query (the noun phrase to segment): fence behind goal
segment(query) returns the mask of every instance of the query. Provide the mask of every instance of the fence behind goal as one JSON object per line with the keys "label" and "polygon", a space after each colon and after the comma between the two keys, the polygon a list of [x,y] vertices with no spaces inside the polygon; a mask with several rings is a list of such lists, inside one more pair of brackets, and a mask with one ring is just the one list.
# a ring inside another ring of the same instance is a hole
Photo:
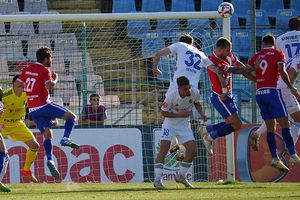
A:
{"label": "fence behind goal", "polygon": [[[195,39],[195,45],[209,56],[212,52],[217,38],[223,35],[229,38],[230,32],[230,19],[221,19],[217,12],[199,12],[197,13],[150,13],[67,15],[52,14],[42,15],[25,15],[2,16],[0,23],[1,86],[5,89],[11,86],[12,76],[17,73],[23,67],[35,61],[35,50],[41,46],[49,46],[54,51],[51,70],[59,74],[59,81],[51,93],[51,100],[59,104],[64,105],[79,116],[85,106],[89,101],[89,95],[95,93],[100,94],[100,103],[106,107],[107,119],[97,124],[85,123],[76,125],[74,137],[82,143],[83,147],[81,151],[76,153],[76,150],[66,152],[66,157],[77,155],[74,162],[85,163],[79,155],[85,153],[95,158],[99,155],[93,150],[102,147],[107,139],[116,140],[117,147],[101,149],[101,151],[110,151],[116,154],[128,150],[121,145],[124,140],[135,140],[121,136],[118,141],[119,134],[130,134],[126,128],[136,128],[141,134],[141,143],[142,175],[144,181],[152,181],[154,174],[153,166],[156,148],[155,137],[159,132],[163,119],[160,113],[160,107],[175,68],[175,56],[162,57],[158,66],[162,74],[155,78],[152,73],[152,57],[156,51],[177,41],[182,33],[190,33]],[[209,157],[201,143],[195,129],[200,122],[199,114],[194,113],[192,124],[198,146],[198,154],[192,169],[192,179],[196,181],[213,181],[221,179],[234,179],[233,145],[231,137],[218,140],[214,146],[215,156]],[[101,177],[106,176],[108,181],[119,182],[127,182],[133,180],[131,176],[117,176],[136,164],[134,159],[127,159],[131,154],[123,153],[119,158],[106,156],[100,152],[100,161],[96,159],[90,159],[91,166],[71,165],[66,164],[65,158],[58,147],[54,151],[60,169],[74,175],[78,172],[80,178],[70,179],[77,181],[101,181],[92,170],[101,171]],[[201,103],[204,107],[210,124],[221,120],[209,102],[210,87],[206,71],[203,71],[199,86],[201,93]],[[12,148],[13,143],[8,140],[8,147],[12,156],[10,171],[6,177],[6,182],[12,174],[20,168],[18,164],[24,162],[25,148]],[[43,163],[44,155],[41,147],[39,157],[33,166],[37,177],[48,182],[53,181]],[[244,121],[251,120],[250,109],[242,102],[243,95],[239,95],[239,104],[243,111],[242,116]],[[171,171],[179,167],[175,160],[176,154],[167,155],[168,165]],[[234,81],[243,85],[244,79],[235,76]],[[91,167],[98,164],[92,162],[100,162],[105,170]],[[109,129],[115,130],[116,134],[108,135]],[[126,167],[119,170],[113,169],[117,165]],[[89,134],[89,129],[94,130],[94,134]],[[19,174],[13,181],[18,182]],[[43,141],[38,134],[39,142]],[[61,132],[58,128],[53,132]],[[99,135],[95,136],[96,131]]]}

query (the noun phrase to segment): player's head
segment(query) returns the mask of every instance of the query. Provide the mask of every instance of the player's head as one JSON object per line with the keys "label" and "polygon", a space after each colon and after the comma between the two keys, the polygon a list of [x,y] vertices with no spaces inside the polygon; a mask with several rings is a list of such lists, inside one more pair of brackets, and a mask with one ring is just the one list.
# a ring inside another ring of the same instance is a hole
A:
{"label": "player's head", "polygon": [[190,96],[191,92],[190,91],[191,88],[190,83],[187,77],[183,76],[182,76],[178,78],[177,79],[177,83],[180,96],[183,97]]}
{"label": "player's head", "polygon": [[216,48],[215,52],[217,56],[225,59],[230,53],[232,49],[232,44],[227,38],[221,37],[220,37],[216,43]]}
{"label": "player's head", "polygon": [[38,48],[36,52],[37,63],[38,62],[42,64],[46,67],[50,67],[51,66],[52,58],[52,52],[51,48],[47,47],[48,46],[45,46]]}
{"label": "player's head", "polygon": [[97,105],[98,106],[100,101],[100,97],[99,94],[93,93],[95,94],[91,94],[90,97],[90,102],[92,106],[96,106]]}
{"label": "player's head", "polygon": [[263,37],[262,42],[263,47],[271,47],[275,45],[275,40],[274,36],[270,35],[267,35]]}
{"label": "player's head", "polygon": [[181,42],[192,45],[193,43],[193,37],[189,34],[185,33],[181,35],[179,39],[179,42]]}
{"label": "player's head", "polygon": [[294,17],[289,20],[289,29],[291,30],[295,30],[300,31],[300,17],[298,16],[299,17]]}

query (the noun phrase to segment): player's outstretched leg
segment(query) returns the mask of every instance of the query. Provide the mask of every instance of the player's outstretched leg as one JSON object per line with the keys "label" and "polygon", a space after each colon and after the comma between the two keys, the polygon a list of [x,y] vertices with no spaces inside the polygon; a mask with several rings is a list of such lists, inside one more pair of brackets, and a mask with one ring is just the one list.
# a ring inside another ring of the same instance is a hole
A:
{"label": "player's outstretched leg", "polygon": [[209,155],[213,155],[212,144],[213,140],[209,139],[209,134],[206,128],[206,126],[201,126],[198,128],[198,132],[201,138],[201,141],[204,146],[206,149]]}
{"label": "player's outstretched leg", "polygon": [[255,151],[258,151],[259,145],[259,141],[260,137],[263,133],[267,132],[267,128],[265,122],[263,122],[259,128],[253,133],[251,134],[249,138],[250,140],[250,144],[251,148]]}
{"label": "player's outstretched leg", "polygon": [[65,123],[65,130],[64,135],[60,143],[63,146],[67,146],[76,149],[80,147],[80,145],[72,141],[69,137],[75,124],[76,115],[69,111],[67,111],[62,117],[62,119],[66,120]]}
{"label": "player's outstretched leg", "polygon": [[51,175],[56,179],[59,179],[60,178],[60,174],[57,168],[56,167],[56,166],[53,160],[48,160],[47,162],[47,166],[50,171]]}

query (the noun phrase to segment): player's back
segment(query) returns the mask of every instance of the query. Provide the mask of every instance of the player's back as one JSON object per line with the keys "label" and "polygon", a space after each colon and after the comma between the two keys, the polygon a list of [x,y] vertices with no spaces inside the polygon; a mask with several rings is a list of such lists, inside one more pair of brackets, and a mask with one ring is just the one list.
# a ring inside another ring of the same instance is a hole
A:
{"label": "player's back", "polygon": [[300,54],[300,31],[294,30],[293,31],[289,31],[277,37],[277,48],[282,51],[283,51],[286,57],[289,58],[293,58],[296,54]]}
{"label": "player's back", "polygon": [[28,107],[31,108],[41,106],[46,104],[47,103],[48,95],[49,94],[48,90],[45,86],[46,82],[51,80],[51,71],[40,63],[35,63],[26,67],[22,70],[22,74],[20,75],[18,79],[22,81],[25,85],[24,86],[24,91],[26,92],[28,99]]}
{"label": "player's back", "polygon": [[260,62],[258,69],[256,71],[257,89],[263,88],[266,87],[276,88],[277,86],[277,82],[279,78],[279,70],[278,65],[279,61],[284,63],[285,59],[283,52],[275,49],[273,48],[265,48],[253,56],[249,62],[250,66],[254,66],[254,62],[259,58]]}
{"label": "player's back", "polygon": [[198,87],[198,83],[201,72],[201,68],[207,64],[207,59],[208,59],[204,53],[193,46],[185,43],[183,42],[177,42],[170,46],[169,47],[169,48],[173,55],[175,55],[177,60],[176,65],[177,68],[174,74],[173,80],[175,80],[179,77],[182,76],[186,76],[189,80],[192,86],[196,87],[197,88]]}

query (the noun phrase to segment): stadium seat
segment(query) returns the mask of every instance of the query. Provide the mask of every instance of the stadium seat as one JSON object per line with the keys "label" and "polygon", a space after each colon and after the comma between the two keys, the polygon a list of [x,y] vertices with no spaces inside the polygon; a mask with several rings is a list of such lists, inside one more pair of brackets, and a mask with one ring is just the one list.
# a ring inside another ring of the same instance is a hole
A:
{"label": "stadium seat", "polygon": [[268,16],[270,16],[275,17],[276,15],[276,11],[279,9],[284,9],[284,5],[283,0],[261,0],[260,8],[266,10],[268,14]]}
{"label": "stadium seat", "polygon": [[[80,79],[81,79],[83,68],[82,57],[82,53],[80,52],[75,52],[68,58],[70,58],[70,62],[69,71],[70,75],[76,76],[74,77]],[[92,60],[89,53],[87,51],[86,56],[86,60],[87,74],[94,74],[94,70],[92,62]]]}
{"label": "stadium seat", "polygon": [[176,64],[175,60],[172,56],[168,55],[170,56],[165,56],[161,57],[161,58],[158,64],[158,69],[163,73],[159,75],[158,74],[157,79],[167,81],[171,81],[171,79],[173,76],[175,69]]}
{"label": "stadium seat", "polygon": [[247,13],[248,12],[246,11],[251,9],[251,0],[231,0],[232,5],[233,3],[234,9],[234,14],[235,14],[239,17],[246,17]]}
{"label": "stadium seat", "polygon": [[203,29],[204,28],[208,28],[210,24],[208,19],[190,19],[189,18],[188,23],[187,29],[189,30],[198,31]]}
{"label": "stadium seat", "polygon": [[[10,31],[9,33],[13,35],[29,35],[34,33],[34,27],[32,22],[11,22],[10,25]],[[31,13],[26,12],[16,12],[12,14],[19,15],[27,15]]]}
{"label": "stadium seat", "polygon": [[113,5],[112,12],[115,13],[125,13],[136,12],[135,0],[113,0]]}
{"label": "stadium seat", "polygon": [[287,31],[280,29],[266,29],[262,31],[263,35],[261,36],[264,36],[268,34],[273,35],[275,38]]}
{"label": "stadium seat", "polygon": [[168,36],[174,32],[178,32],[181,29],[179,20],[157,20],[157,26],[156,30],[161,34],[164,36],[162,37],[170,37]]}
{"label": "stadium seat", "polygon": [[201,10],[204,11],[216,11],[218,10],[218,6],[224,1],[222,0],[201,0]]}
{"label": "stadium seat", "polygon": [[232,76],[232,84],[233,88],[232,89],[234,93],[237,98],[238,101],[250,101],[251,97],[251,82],[242,76],[243,75],[234,74]]}
{"label": "stadium seat", "polygon": [[[54,21],[50,21],[52,22],[39,22],[39,33],[42,34],[54,34],[61,33],[62,31],[62,23],[60,22]],[[60,14],[56,11],[44,11],[42,12],[40,13],[42,14]]]}
{"label": "stadium seat", "polygon": [[159,50],[165,47],[165,45],[164,38],[159,36],[159,34],[157,33],[148,33],[144,35],[142,42],[142,53],[143,57],[153,57],[154,53],[155,53]]}
{"label": "stadium seat", "polygon": [[292,9],[280,9],[276,11],[276,27],[279,29],[288,29],[288,23],[290,19],[291,18],[295,16],[297,16],[296,10]]}
{"label": "stadium seat", "polygon": [[[267,26],[269,26],[269,20],[267,14],[268,13],[264,10],[260,9],[256,9],[255,13],[256,19],[256,26],[262,26],[260,27],[265,28]],[[249,9],[247,12],[246,25],[249,26],[250,26],[250,18],[251,12]]]}
{"label": "stadium seat", "polygon": [[143,0],[142,3],[142,11],[145,12],[164,12],[166,11],[165,7],[164,0]]}
{"label": "stadium seat", "polygon": [[300,13],[300,0],[290,0],[290,9],[292,9],[296,10],[296,11],[299,17]]}
{"label": "stadium seat", "polygon": [[100,100],[101,104],[102,104],[107,107],[116,107],[120,106],[120,100],[118,96],[116,95],[106,95],[104,96],[100,96]]}
{"label": "stadium seat", "polygon": [[96,93],[100,95],[100,96],[104,96],[105,94],[104,88],[104,84],[101,76],[97,75],[94,74],[94,75],[87,74],[87,90],[90,92]]}
{"label": "stadium seat", "polygon": [[4,1],[0,1],[0,13],[3,14],[12,14],[19,11],[18,2],[17,0],[2,0]]}
{"label": "stadium seat", "polygon": [[58,34],[55,39],[54,37],[55,43],[54,52],[60,52],[63,54],[64,58],[64,60],[66,60],[70,61],[74,52],[78,52],[77,40],[75,34],[73,33],[65,33],[63,34]]}
{"label": "stadium seat", "polygon": [[9,75],[4,73],[6,73],[10,72],[9,71],[8,65],[6,57],[2,56],[1,58],[0,56],[0,77],[1,79],[3,75]]}
{"label": "stadium seat", "polygon": [[51,70],[59,74],[60,75],[66,75],[66,72],[64,60],[62,53],[58,52],[54,52],[56,53],[53,53],[52,58],[52,63]]}
{"label": "stadium seat", "polygon": [[78,116],[82,113],[81,112],[83,106],[78,95],[73,95],[75,96],[71,96],[70,99],[69,105],[69,109]]}
{"label": "stadium seat", "polygon": [[233,52],[239,56],[247,57],[250,55],[251,51],[251,34],[250,30],[240,29],[238,30],[234,30],[232,34]]}
{"label": "stadium seat", "polygon": [[145,33],[146,32],[151,30],[150,24],[149,20],[128,20],[127,23],[127,36],[131,38],[139,38],[141,34]]}
{"label": "stadium seat", "polygon": [[171,11],[174,12],[191,12],[195,11],[195,7],[194,0],[172,0],[172,4]]}
{"label": "stadium seat", "polygon": [[22,48],[22,45],[21,38],[16,36],[6,36],[5,38],[1,38],[0,45],[0,56],[5,56],[7,59],[7,61],[25,61],[26,59],[24,56]]}
{"label": "stadium seat", "polygon": [[44,11],[48,11],[47,2],[46,0],[24,0],[24,10],[25,12],[29,12],[33,14],[39,14]]}
{"label": "stadium seat", "polygon": [[59,80],[56,85],[54,89],[54,97],[59,97],[63,99],[64,104],[69,104],[70,102],[70,97],[78,94],[77,93],[75,78],[72,76],[64,76],[60,75],[59,78]]}

